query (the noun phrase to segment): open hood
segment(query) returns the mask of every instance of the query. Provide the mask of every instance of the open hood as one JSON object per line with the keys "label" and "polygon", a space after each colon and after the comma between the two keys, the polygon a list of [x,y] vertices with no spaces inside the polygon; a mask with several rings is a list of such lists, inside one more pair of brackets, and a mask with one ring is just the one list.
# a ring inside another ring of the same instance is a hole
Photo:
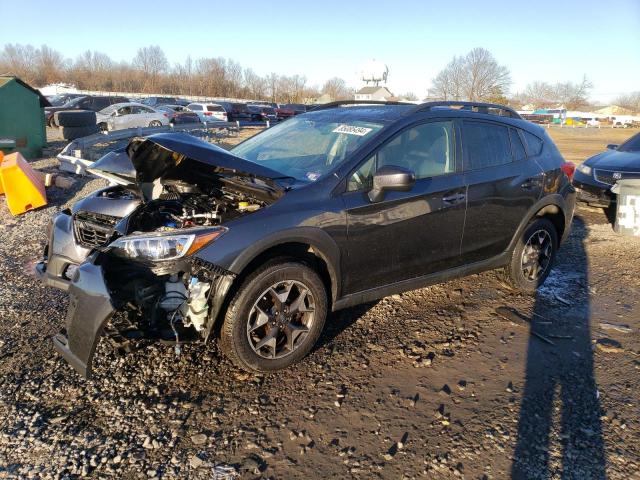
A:
{"label": "open hood", "polygon": [[141,138],[132,139],[127,147],[110,152],[97,161],[88,169],[91,173],[119,184],[136,184],[140,186],[153,183],[160,179],[175,179],[187,181],[199,173],[227,177],[244,177],[245,183],[253,178],[260,180],[260,184],[267,186],[276,193],[281,193],[284,189],[276,183],[274,179],[285,178],[280,173],[252,162],[242,159],[219,147],[183,133],[164,133]]}

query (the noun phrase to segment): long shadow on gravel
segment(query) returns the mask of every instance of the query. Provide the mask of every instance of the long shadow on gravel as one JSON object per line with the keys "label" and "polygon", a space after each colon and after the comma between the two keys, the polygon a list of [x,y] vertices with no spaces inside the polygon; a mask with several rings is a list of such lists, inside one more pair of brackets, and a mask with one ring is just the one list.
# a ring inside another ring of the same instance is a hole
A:
{"label": "long shadow on gravel", "polygon": [[605,479],[605,456],[600,418],[601,412],[594,372],[590,328],[590,312],[588,282],[588,261],[584,245],[587,231],[583,220],[578,217],[574,220],[572,236],[557,255],[556,266],[537,295],[531,321],[531,329],[545,336],[555,344],[548,344],[533,335],[529,336],[525,381],[518,426],[517,441],[511,473],[513,479],[546,479],[550,477],[568,479]]}
{"label": "long shadow on gravel", "polygon": [[322,334],[311,351],[315,351],[329,344],[342,332],[346,330],[369,311],[376,306],[378,302],[376,301],[359,305],[332,313],[328,315]]}

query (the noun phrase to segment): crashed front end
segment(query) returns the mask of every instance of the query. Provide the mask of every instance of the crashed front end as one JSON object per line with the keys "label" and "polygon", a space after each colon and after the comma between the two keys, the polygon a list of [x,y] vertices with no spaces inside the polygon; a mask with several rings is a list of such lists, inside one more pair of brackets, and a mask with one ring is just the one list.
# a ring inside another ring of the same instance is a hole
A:
{"label": "crashed front end", "polygon": [[[83,376],[90,378],[93,355],[102,334],[124,349],[141,340],[156,340],[176,343],[207,341],[235,275],[198,255],[202,249],[213,244],[227,232],[226,222],[262,209],[282,194],[269,179],[233,167],[249,168],[226,152],[198,141],[173,134],[134,140],[126,151],[115,152],[94,166],[95,172],[121,184],[97,191],[56,216],[51,222],[44,258],[36,267],[36,272],[45,284],[68,291],[70,300],[65,332],[53,338],[55,349]],[[108,163],[110,168],[98,169]]]}

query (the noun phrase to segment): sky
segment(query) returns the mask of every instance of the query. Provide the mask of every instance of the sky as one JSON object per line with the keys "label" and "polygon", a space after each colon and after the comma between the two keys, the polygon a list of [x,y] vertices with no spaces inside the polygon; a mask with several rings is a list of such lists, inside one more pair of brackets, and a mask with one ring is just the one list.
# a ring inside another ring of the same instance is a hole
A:
{"label": "sky", "polygon": [[547,0],[527,1],[471,0],[319,1],[244,0],[238,2],[174,0],[88,2],[84,0],[47,1],[37,0],[0,0],[0,48],[7,43],[46,45],[73,59],[87,49],[102,51],[115,60],[131,60],[141,46],[160,45],[171,64],[183,62],[186,57],[228,57],[262,75],[270,73],[305,75],[310,85],[319,84],[334,76],[343,77],[354,89],[363,85],[357,76],[365,62],[375,58],[389,67],[388,88],[397,95],[410,91],[422,98],[426,95],[431,81],[455,55],[463,55],[476,46],[486,48],[511,72],[513,94],[522,91],[528,83],[537,80],[551,82],[580,81],[585,73],[594,86],[590,96],[597,101],[608,102],[621,94],[640,90],[640,0]]}

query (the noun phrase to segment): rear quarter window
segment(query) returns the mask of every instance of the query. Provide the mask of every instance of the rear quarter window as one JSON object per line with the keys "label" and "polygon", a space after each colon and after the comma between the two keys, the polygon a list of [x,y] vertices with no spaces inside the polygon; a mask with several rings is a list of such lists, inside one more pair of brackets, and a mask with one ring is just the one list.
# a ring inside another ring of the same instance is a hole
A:
{"label": "rear quarter window", "polygon": [[510,135],[513,153],[514,160],[519,161],[525,159],[527,156],[525,148],[521,140],[517,130],[512,128],[510,131]]}
{"label": "rear quarter window", "polygon": [[207,106],[207,111],[212,112],[222,112],[224,111],[222,107],[217,105],[211,105]]}
{"label": "rear quarter window", "polygon": [[528,151],[530,156],[536,156],[540,154],[542,150],[543,146],[543,142],[538,136],[534,135],[529,132],[522,130],[526,142]]}

